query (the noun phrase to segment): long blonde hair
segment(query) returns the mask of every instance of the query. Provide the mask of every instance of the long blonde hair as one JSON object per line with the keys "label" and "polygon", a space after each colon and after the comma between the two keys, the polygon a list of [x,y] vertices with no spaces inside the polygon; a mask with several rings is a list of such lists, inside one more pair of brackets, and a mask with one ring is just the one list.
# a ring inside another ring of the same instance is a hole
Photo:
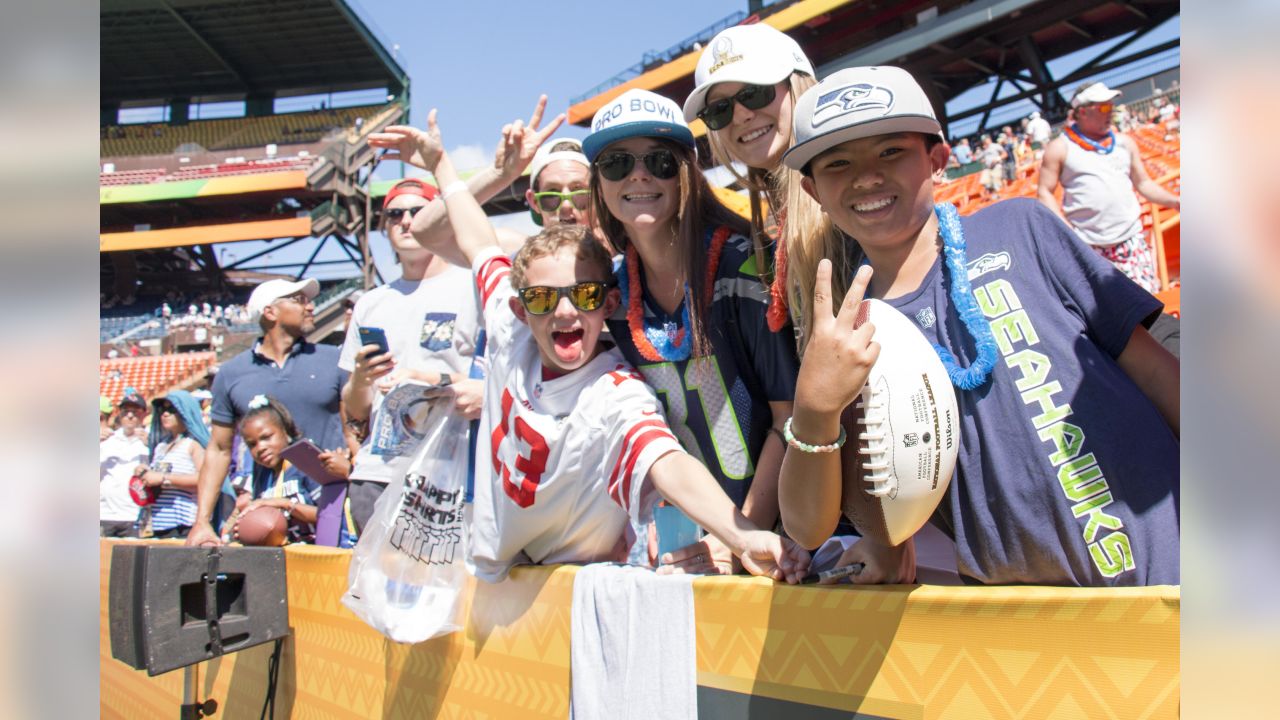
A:
{"label": "long blonde hair", "polygon": [[[746,176],[739,175],[732,164],[733,158],[717,132],[708,132],[708,139],[714,158],[747,187],[751,210],[751,236],[758,259],[774,241],[767,236],[761,197],[767,193],[769,198],[782,201],[772,210],[780,231],[776,256],[776,276],[767,279],[768,266],[758,262],[762,280],[769,284],[775,300],[784,301],[789,310],[797,335],[797,347],[801,356],[808,339],[806,330],[812,326],[812,298],[817,264],[824,257],[830,258],[836,268],[853,267],[847,263],[861,260],[861,250],[836,228],[816,201],[805,192],[801,186],[802,174],[781,165],[772,169],[749,168]],[[814,77],[794,71],[789,79],[793,110],[801,94],[818,83]],[[842,273],[833,279],[833,303],[842,302],[851,278],[851,273]],[[790,136],[794,128],[789,127],[785,129]]]}

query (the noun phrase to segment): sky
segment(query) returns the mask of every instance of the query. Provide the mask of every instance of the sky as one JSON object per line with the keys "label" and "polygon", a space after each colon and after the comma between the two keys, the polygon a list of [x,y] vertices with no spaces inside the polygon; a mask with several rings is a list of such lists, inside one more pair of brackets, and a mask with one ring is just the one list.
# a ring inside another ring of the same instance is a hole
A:
{"label": "sky", "polygon": [[[502,125],[518,118],[527,121],[540,93],[548,95],[547,120],[568,109],[571,99],[587,93],[599,83],[640,61],[646,52],[665,50],[729,15],[747,9],[747,0],[652,0],[643,4],[570,0],[523,3],[471,0],[467,2],[378,0],[346,0],[396,58],[410,77],[410,122],[423,127],[430,108],[438,108],[444,144],[460,169],[478,168],[491,163]],[[370,239],[377,266],[388,282],[399,275],[386,239],[376,232]],[[1111,72],[1101,77],[1115,85],[1179,62],[1177,50],[1164,54],[1161,64],[1135,74]],[[495,223],[531,233],[537,230],[526,212],[495,219]],[[1071,71],[1098,49],[1063,58],[1050,64],[1055,76]],[[1134,47],[1157,44],[1181,33],[1177,18]],[[379,178],[423,174],[391,162],[378,168]],[[350,276],[350,265],[316,268],[313,274],[319,278]],[[949,108],[991,95],[990,84],[950,103]],[[227,259],[257,251],[258,243],[242,243],[226,249]],[[556,134],[582,138],[587,129],[564,124]],[[1009,110],[1011,119],[1025,116],[1032,108],[1027,100]],[[342,257],[334,247],[325,251],[321,258]],[[275,261],[293,259],[287,249]]]}
{"label": "sky", "polygon": [[[396,58],[410,78],[410,122],[424,127],[429,109],[436,107],[445,145],[458,168],[476,168],[491,164],[502,126],[518,118],[527,122],[540,93],[548,96],[547,120],[568,109],[571,99],[584,94],[599,83],[640,61],[647,51],[661,52],[734,12],[747,10],[747,0],[654,0],[642,4],[572,0],[524,2],[417,0],[346,0]],[[371,233],[371,250],[385,282],[400,275],[386,239],[379,233]],[[526,212],[495,219],[495,223],[533,234],[537,229]],[[353,275],[348,264],[315,268],[311,274],[319,279]],[[423,174],[395,163],[379,167],[379,178]],[[257,243],[239,243],[226,249],[227,262],[238,254],[245,257],[263,246]],[[587,129],[566,125],[556,135],[582,138]],[[295,254],[290,247],[272,259],[276,262],[291,261]],[[336,248],[326,248],[320,259],[343,257]]]}

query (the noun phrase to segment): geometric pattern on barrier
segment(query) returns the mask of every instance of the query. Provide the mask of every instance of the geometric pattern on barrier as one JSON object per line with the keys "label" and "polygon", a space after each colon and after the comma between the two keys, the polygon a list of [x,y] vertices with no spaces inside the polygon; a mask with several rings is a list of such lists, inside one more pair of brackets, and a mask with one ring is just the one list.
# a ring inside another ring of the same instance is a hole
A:
{"label": "geometric pattern on barrier", "polygon": [[[694,582],[698,684],[715,692],[700,692],[699,702],[728,697],[770,699],[755,705],[760,711],[808,706],[881,717],[1176,718],[1179,699],[1179,588],[1173,587],[1118,589],[904,586],[868,588],[780,587],[760,578],[702,578]],[[465,630],[411,647],[390,642],[341,605],[351,553],[313,546],[286,547],[291,634],[284,642],[275,716],[318,719],[442,717],[567,718],[573,567],[516,568],[506,583],[470,582],[462,600],[469,609]],[[102,540],[101,547],[100,716],[106,718],[171,720],[182,702],[182,671],[152,677],[110,657],[106,591],[113,540]],[[258,717],[264,700],[271,643],[197,665],[200,697],[218,700],[218,718]],[[703,717],[740,717],[745,713],[719,714],[704,706]]]}
{"label": "geometric pattern on barrier", "polygon": [[[470,581],[462,600],[470,610],[465,631],[415,645],[396,644],[375,631],[339,602],[347,583],[350,552],[300,545],[286,547],[291,635],[285,641],[276,696],[276,717],[327,718],[513,717],[564,718],[568,716],[569,638],[573,567],[557,570],[517,568],[501,586]],[[111,658],[106,610],[111,546],[119,541],[101,541],[101,676],[100,711],[103,718],[173,718],[181,702],[183,674],[180,670],[152,678]],[[267,667],[273,646],[268,644],[198,665],[201,699],[212,697],[219,702],[218,717],[258,717],[266,693]]]}
{"label": "geometric pattern on barrier", "polygon": [[825,589],[780,586],[758,579],[707,578],[695,582],[698,681],[702,686],[816,706],[890,717],[1091,718],[1177,717],[1179,697],[1179,590],[1175,587],[1100,589],[1020,587],[961,587],[915,586]]}

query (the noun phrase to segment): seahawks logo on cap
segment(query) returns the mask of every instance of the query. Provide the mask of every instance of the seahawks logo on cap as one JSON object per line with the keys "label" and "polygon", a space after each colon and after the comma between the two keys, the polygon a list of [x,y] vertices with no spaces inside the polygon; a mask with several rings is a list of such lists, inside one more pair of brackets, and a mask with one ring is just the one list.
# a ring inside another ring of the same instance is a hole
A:
{"label": "seahawks logo on cap", "polygon": [[737,62],[743,59],[741,55],[733,55],[732,40],[728,37],[722,36],[714,42],[712,49],[712,55],[714,62],[708,70],[708,74],[713,74],[723,66]]}
{"label": "seahawks logo on cap", "polygon": [[882,86],[865,83],[857,83],[835,89],[818,97],[812,116],[811,125],[816,128],[834,119],[842,117],[850,113],[865,113],[874,117],[886,115],[893,109],[894,99],[893,92]]}

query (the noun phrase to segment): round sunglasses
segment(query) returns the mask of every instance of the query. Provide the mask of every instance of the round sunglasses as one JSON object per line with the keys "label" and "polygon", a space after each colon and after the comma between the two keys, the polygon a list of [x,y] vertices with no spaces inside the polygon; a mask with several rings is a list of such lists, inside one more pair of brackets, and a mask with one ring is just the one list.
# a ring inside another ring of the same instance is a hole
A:
{"label": "round sunglasses", "polygon": [[533,315],[542,315],[554,311],[562,295],[567,297],[575,308],[587,312],[593,311],[602,306],[608,289],[613,282],[585,281],[566,287],[534,286],[522,288],[517,291],[518,296],[526,311]]}
{"label": "round sunglasses", "polygon": [[586,189],[581,189],[568,192],[550,191],[539,192],[534,194],[535,201],[542,213],[553,213],[558,211],[565,200],[570,201],[575,209],[582,211],[588,209],[590,198],[590,191]]}
{"label": "round sunglasses", "polygon": [[639,156],[625,151],[612,151],[604,153],[594,162],[602,177],[611,181],[621,181],[631,174],[636,165],[637,158],[642,160],[649,173],[656,179],[665,180],[676,177],[679,171],[679,164],[674,153],[667,149],[658,149]]}
{"label": "round sunglasses", "polygon": [[697,114],[710,130],[719,130],[727,126],[732,122],[735,102],[750,110],[758,110],[767,106],[776,99],[776,85],[747,85],[731,96],[707,103],[704,109]]}

